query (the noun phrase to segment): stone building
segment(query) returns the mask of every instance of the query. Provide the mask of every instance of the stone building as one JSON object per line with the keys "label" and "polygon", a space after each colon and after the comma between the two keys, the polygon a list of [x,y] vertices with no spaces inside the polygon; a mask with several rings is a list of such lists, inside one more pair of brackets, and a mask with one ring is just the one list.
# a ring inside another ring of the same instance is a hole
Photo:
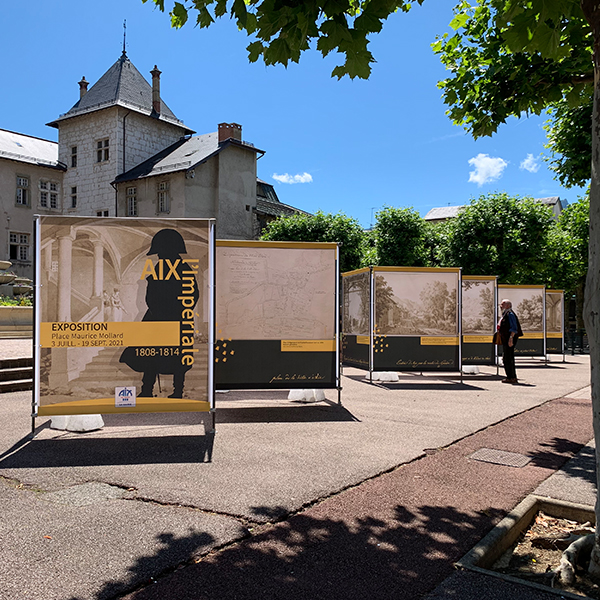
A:
{"label": "stone building", "polygon": [[33,277],[32,223],[34,214],[50,214],[113,217],[147,217],[216,218],[218,238],[254,239],[269,221],[280,215],[302,212],[279,201],[273,187],[257,178],[257,159],[265,153],[242,139],[242,127],[235,123],[220,123],[216,132],[197,136],[177,118],[160,97],[160,72],[156,66],[151,72],[152,84],[148,83],[124,53],[92,87],[83,77],[79,84],[80,99],[72,108],[48,124],[58,130],[58,143],[0,129],[0,194],[6,225],[0,232],[0,257],[13,261],[13,271],[22,276]]}

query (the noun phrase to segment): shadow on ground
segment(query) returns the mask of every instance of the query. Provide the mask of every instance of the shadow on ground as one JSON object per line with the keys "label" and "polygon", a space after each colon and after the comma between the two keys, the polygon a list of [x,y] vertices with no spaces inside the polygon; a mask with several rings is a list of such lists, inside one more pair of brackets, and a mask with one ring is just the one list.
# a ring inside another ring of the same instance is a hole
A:
{"label": "shadow on ground", "polygon": [[[439,507],[422,506],[412,512],[399,505],[388,520],[366,517],[349,522],[327,518],[315,518],[305,513],[297,515],[254,536],[221,551],[192,562],[184,568],[168,574],[155,583],[148,576],[148,565],[164,563],[161,556],[171,552],[170,543],[164,543],[156,555],[139,558],[130,568],[130,575],[123,582],[107,582],[94,598],[106,600],[125,590],[145,585],[126,598],[138,600],[200,599],[205,600],[242,599],[331,600],[355,598],[412,600],[430,591],[452,572],[454,562],[487,532],[503,515],[500,510],[488,509],[485,514],[464,512],[452,506]],[[256,507],[256,514],[264,514],[273,508]]]}
{"label": "shadow on ground", "polygon": [[208,433],[202,435],[158,436],[118,438],[105,436],[94,438],[83,435],[77,438],[67,437],[48,439],[23,439],[6,452],[0,456],[0,469],[122,465],[133,465],[211,462],[215,435]]}
{"label": "shadow on ground", "polygon": [[[596,475],[595,448],[582,445],[563,438],[553,438],[550,442],[539,444],[543,447],[547,448],[547,450],[530,453],[531,461],[533,465],[554,470],[562,469],[568,476],[581,479],[593,484],[596,484]],[[571,460],[565,464],[565,458],[570,458],[576,454],[578,454],[577,460]]]}

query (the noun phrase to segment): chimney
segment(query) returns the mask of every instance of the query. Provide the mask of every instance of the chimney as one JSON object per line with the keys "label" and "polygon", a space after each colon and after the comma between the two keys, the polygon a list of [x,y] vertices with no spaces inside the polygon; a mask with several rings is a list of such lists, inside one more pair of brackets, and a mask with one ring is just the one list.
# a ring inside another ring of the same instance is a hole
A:
{"label": "chimney", "polygon": [[83,76],[80,82],[78,82],[80,90],[80,100],[87,93],[88,89],[89,82],[87,82],[84,76]]}
{"label": "chimney", "polygon": [[160,85],[160,79],[161,71],[159,71],[156,64],[151,72],[152,78],[152,104],[153,112],[157,114],[161,113]]}
{"label": "chimney", "polygon": [[236,123],[219,123],[218,126],[218,140],[219,144],[220,144],[231,138],[242,142],[242,126]]}

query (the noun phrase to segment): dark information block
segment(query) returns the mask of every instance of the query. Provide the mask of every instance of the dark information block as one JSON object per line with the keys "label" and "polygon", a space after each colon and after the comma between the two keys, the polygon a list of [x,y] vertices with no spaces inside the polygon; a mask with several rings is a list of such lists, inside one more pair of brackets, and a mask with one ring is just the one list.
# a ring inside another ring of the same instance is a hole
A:
{"label": "dark information block", "polygon": [[376,336],[374,343],[374,371],[460,371],[458,343],[451,345],[435,345],[431,343],[422,344],[420,340],[428,338],[401,336]]}
{"label": "dark information block", "polygon": [[215,349],[215,376],[217,389],[304,389],[336,387],[336,351],[282,351],[282,340],[229,340],[218,342]]}

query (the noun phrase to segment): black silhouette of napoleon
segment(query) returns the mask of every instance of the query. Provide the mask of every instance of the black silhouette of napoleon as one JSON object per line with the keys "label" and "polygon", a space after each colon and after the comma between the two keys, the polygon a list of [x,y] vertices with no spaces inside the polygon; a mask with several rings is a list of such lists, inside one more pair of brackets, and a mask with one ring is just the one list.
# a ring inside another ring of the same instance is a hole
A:
{"label": "black silhouette of napoleon", "polygon": [[[185,243],[180,233],[173,229],[163,229],[154,234],[148,256],[156,254],[159,259],[169,259],[172,265],[179,259],[176,269],[179,279],[172,275],[167,279],[156,279],[151,276],[147,277],[146,303],[148,308],[141,321],[182,321],[182,304],[178,297],[182,296],[183,271],[191,271],[181,260],[180,254],[187,254]],[[173,374],[173,394],[169,395],[170,398],[182,398],[185,378],[185,374],[192,366],[182,364],[182,346],[178,347],[161,347],[169,350],[161,355],[161,348],[157,347],[149,352],[145,349],[143,357],[136,347],[128,347],[123,351],[120,360],[134,370],[143,373],[142,386],[140,397],[152,397],[155,382],[158,374]],[[198,283],[194,277],[193,306],[197,304],[199,297]],[[165,274],[169,272],[168,266],[164,267]],[[185,275],[189,283],[190,274]]]}

